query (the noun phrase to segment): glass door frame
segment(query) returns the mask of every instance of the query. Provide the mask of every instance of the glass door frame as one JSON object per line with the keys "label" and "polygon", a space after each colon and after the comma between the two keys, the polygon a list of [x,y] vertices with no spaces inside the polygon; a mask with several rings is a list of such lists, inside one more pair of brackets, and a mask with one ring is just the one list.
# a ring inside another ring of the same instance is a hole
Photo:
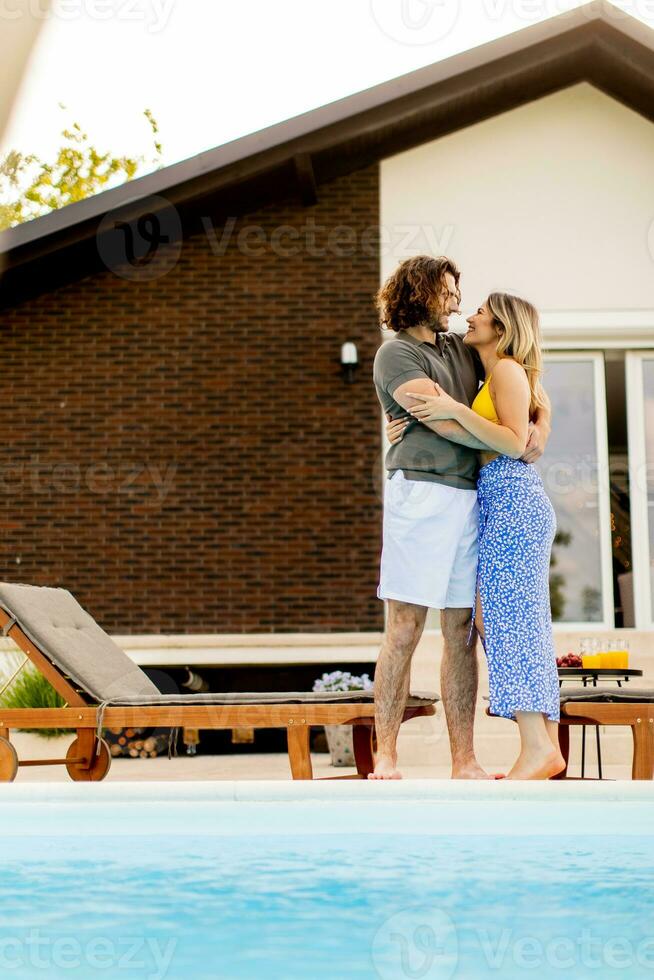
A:
{"label": "glass door frame", "polygon": [[[580,360],[591,361],[593,365],[595,432],[598,484],[599,536],[601,575],[602,620],[593,622],[581,621],[565,621],[552,623],[554,632],[609,630],[615,629],[612,552],[609,464],[608,432],[604,351],[581,348],[561,350],[544,348],[543,355],[545,373],[548,362],[572,362]],[[543,383],[547,391],[546,376]]]}
{"label": "glass door frame", "polygon": [[650,629],[654,625],[651,594],[649,528],[647,481],[647,463],[643,377],[643,361],[654,360],[654,350],[626,351],[626,375],[630,510],[632,541],[632,561],[635,629]]}

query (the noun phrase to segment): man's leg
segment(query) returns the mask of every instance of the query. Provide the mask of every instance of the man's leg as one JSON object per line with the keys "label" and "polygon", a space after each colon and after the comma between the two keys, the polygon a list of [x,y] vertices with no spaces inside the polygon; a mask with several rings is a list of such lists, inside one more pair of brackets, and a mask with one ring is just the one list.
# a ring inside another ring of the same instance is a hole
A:
{"label": "man's leg", "polygon": [[489,778],[476,760],[473,739],[474,720],[478,683],[478,671],[476,641],[476,633],[474,629],[469,645],[467,641],[471,620],[471,610],[467,608],[449,608],[441,611],[441,626],[443,634],[443,653],[441,669],[441,692],[448,728],[452,759],[452,778]]}
{"label": "man's leg", "polygon": [[378,745],[374,772],[369,775],[369,779],[396,779],[402,777],[397,768],[396,743],[409,692],[411,659],[423,631],[427,612],[426,607],[388,599],[388,610],[386,631],[375,669],[374,681],[375,703],[375,725]]}

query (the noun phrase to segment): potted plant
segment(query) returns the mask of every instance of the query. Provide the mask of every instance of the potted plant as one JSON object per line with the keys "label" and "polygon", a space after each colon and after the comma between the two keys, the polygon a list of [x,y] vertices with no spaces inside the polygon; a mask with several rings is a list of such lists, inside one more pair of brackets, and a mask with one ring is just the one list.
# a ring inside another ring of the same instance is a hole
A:
{"label": "potted plant", "polygon": [[[42,675],[31,664],[26,664],[17,672],[22,658],[10,655],[5,658],[0,658],[0,707],[11,709],[64,707],[65,701]],[[65,754],[68,744],[74,739],[74,732],[58,729],[18,729],[12,736],[12,741],[17,749],[19,756],[31,758],[47,758],[55,754]]]}
{"label": "potted plant", "polygon": [[[334,766],[351,766],[355,765],[352,730],[351,725],[324,725],[332,764]],[[313,683],[313,691],[321,692],[372,690],[373,684],[368,674],[354,676],[348,672],[337,670],[330,673],[325,673]]]}

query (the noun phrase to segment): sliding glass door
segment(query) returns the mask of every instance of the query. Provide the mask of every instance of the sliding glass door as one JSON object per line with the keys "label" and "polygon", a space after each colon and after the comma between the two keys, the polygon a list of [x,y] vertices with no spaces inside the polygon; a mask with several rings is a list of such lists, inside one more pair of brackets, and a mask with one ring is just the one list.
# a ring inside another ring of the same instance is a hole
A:
{"label": "sliding glass door", "polygon": [[647,629],[654,625],[654,385],[654,352],[628,352],[627,357],[627,409],[629,440],[629,472],[631,515],[633,568],[632,585],[636,628]]}
{"label": "sliding glass door", "polygon": [[552,403],[552,431],[545,455],[536,465],[555,510],[557,519],[557,532],[552,553],[550,585],[553,620],[571,628],[588,625],[610,627],[614,626],[611,544],[611,523],[604,367],[604,357],[600,352],[548,353],[545,358],[543,383]]}

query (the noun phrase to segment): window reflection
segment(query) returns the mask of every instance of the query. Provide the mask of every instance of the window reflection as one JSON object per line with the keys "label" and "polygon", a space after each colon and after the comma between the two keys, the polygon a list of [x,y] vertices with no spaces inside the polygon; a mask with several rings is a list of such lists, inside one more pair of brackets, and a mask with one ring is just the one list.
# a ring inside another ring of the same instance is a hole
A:
{"label": "window reflection", "polygon": [[536,465],[555,510],[557,519],[557,532],[552,553],[550,585],[553,620],[557,622],[602,622],[602,599],[600,525],[594,368],[594,362],[584,359],[560,361],[545,358],[544,384],[552,403],[552,430],[545,455]]}
{"label": "window reflection", "polygon": [[647,506],[650,564],[650,579],[651,609],[654,610],[654,570],[651,559],[654,554],[654,360],[644,358],[642,362],[643,378],[643,401],[646,459],[646,468]]}

